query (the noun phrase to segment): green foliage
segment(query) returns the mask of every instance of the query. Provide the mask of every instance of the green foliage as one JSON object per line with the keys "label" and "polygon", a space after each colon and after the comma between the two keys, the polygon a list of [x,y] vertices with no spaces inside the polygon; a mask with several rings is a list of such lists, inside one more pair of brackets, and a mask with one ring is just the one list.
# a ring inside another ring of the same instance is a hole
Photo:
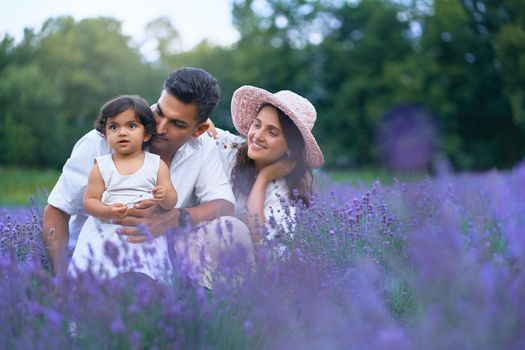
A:
{"label": "green foliage", "polygon": [[202,67],[217,77],[221,85],[222,99],[214,118],[218,126],[232,130],[230,104],[233,91],[244,84],[254,85],[273,91],[288,89],[305,96],[316,106],[318,117],[314,132],[325,154],[327,168],[382,167],[381,140],[378,136],[386,115],[399,105],[420,105],[430,110],[439,132],[438,148],[433,156],[446,158],[458,169],[485,169],[495,167],[510,167],[525,156],[525,6],[522,0],[418,0],[406,2],[392,0],[328,1],[284,0],[237,0],[232,3],[233,23],[240,33],[240,40],[230,47],[216,46],[204,41],[188,52],[181,51],[178,30],[164,17],[153,20],[145,28],[149,40],[156,43],[155,52],[147,57],[159,57],[156,62],[148,62],[129,38],[123,34],[119,20],[103,17],[75,21],[72,17],[50,18],[39,33],[27,28],[19,44],[7,35],[0,41],[0,158],[1,164],[58,167],[63,164],[75,141],[89,129],[101,105],[109,98],[122,93],[140,94],[152,103],[156,100],[163,80],[170,71],[182,66]]}
{"label": "green foliage", "polygon": [[345,166],[374,162],[377,158],[374,135],[383,114],[395,103],[392,99],[399,87],[390,80],[391,66],[409,57],[411,50],[409,41],[405,34],[409,24],[397,20],[396,13],[400,10],[388,3],[376,1],[363,1],[357,5],[346,4],[334,11],[335,18],[340,24],[339,28],[331,33],[321,45],[321,49],[331,58],[324,61],[321,77],[326,95],[319,102],[319,115],[331,116],[327,118],[320,118],[319,133],[329,151],[328,161],[335,165]]}
{"label": "green foliage", "polygon": [[151,21],[147,24],[145,29],[148,37],[156,41],[157,45],[157,50],[161,60],[168,55],[175,51],[180,44],[180,37],[177,31],[173,26],[170,21],[167,17],[163,16],[158,18]]}
{"label": "green foliage", "polygon": [[0,123],[6,126],[1,129],[0,160],[4,164],[60,167],[64,163],[75,141],[90,128],[101,105],[112,96],[125,93],[139,94],[148,99],[157,98],[161,79],[153,81],[150,66],[144,64],[138,50],[130,46],[129,38],[122,35],[120,22],[109,18],[86,19],[76,23],[71,17],[59,17],[47,20],[39,34],[26,29],[23,40],[14,47],[6,37],[0,47],[2,60],[7,62],[1,71],[0,88]]}
{"label": "green foliage", "polygon": [[[423,85],[423,92],[429,92],[422,97],[422,101],[433,109],[438,116],[444,136],[443,148],[459,168],[489,168],[493,166],[508,166],[522,155],[523,144],[520,140],[520,134],[513,121],[509,101],[504,94],[504,83],[500,72],[495,64],[495,52],[489,35],[481,34],[462,6],[457,1],[443,0],[436,0],[434,6],[434,14],[425,18],[424,25],[425,30],[421,37],[421,65],[430,62],[436,67],[431,70],[421,70]],[[509,147],[507,137],[512,137],[516,142],[514,147]]]}
{"label": "green foliage", "polygon": [[475,23],[474,27],[478,36],[487,38],[490,42],[494,51],[495,63],[501,72],[501,77],[504,83],[504,91],[511,104],[515,121],[521,129],[525,128],[525,93],[523,89],[525,82],[525,2],[518,0],[481,0],[467,1],[463,0],[462,3],[466,13],[469,15],[471,23]]}
{"label": "green foliage", "polygon": [[2,111],[3,126],[0,130],[0,163],[18,165],[59,163],[64,156],[56,151],[63,151],[62,136],[65,131],[63,117],[60,108],[63,97],[62,93],[40,67],[34,64],[30,64],[19,67],[14,65],[9,66],[3,73],[4,79],[0,80],[0,104]]}

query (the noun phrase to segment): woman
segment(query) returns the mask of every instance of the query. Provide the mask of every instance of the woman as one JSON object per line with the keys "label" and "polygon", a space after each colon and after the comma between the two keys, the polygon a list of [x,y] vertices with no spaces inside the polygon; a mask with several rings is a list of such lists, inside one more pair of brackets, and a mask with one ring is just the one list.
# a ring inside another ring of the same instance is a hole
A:
{"label": "woman", "polygon": [[244,86],[236,90],[232,98],[232,118],[235,128],[243,136],[237,136],[217,128],[221,157],[233,188],[236,199],[236,212],[250,226],[253,242],[258,244],[262,240],[271,239],[283,233],[289,233],[295,224],[293,220],[296,204],[309,205],[308,193],[312,190],[312,169],[321,166],[324,161],[323,155],[311,131],[317,118],[314,106],[306,99],[291,91],[285,90],[273,94],[263,89],[251,86]]}

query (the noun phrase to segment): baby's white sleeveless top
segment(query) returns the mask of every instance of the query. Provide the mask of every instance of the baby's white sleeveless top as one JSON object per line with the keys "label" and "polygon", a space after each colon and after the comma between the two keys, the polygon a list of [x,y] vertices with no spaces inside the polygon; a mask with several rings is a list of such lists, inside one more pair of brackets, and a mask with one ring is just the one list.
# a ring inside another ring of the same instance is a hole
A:
{"label": "baby's white sleeveless top", "polygon": [[[125,237],[118,235],[115,231],[121,227],[89,216],[80,233],[69,267],[70,274],[76,276],[78,272],[90,269],[94,273],[103,278],[114,278],[117,274],[131,271],[144,273],[157,281],[166,281],[169,276],[172,267],[169,257],[166,235],[162,235],[149,239],[142,243],[128,243]],[[152,198],[151,189],[155,186],[160,162],[160,156],[145,152],[145,158],[142,167],[131,175],[120,175],[110,155],[101,156],[96,158],[100,172],[104,181],[106,190],[103,194],[102,200],[105,204],[122,203],[132,206],[136,202],[146,199]],[[114,252],[113,256],[107,252]]]}
{"label": "baby's white sleeveless top", "polygon": [[145,156],[144,162],[141,168],[131,175],[120,175],[110,154],[96,157],[99,169],[105,185],[105,190],[102,197],[102,202],[106,204],[122,203],[131,207],[134,203],[144,200],[152,198],[151,190],[156,184],[160,160],[159,156],[148,152],[144,152]]}

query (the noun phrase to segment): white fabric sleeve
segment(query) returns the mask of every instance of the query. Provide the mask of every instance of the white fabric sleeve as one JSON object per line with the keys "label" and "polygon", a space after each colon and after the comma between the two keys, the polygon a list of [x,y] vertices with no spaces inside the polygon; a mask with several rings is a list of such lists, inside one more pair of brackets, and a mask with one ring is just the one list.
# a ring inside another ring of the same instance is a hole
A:
{"label": "white fabric sleeve", "polygon": [[[94,130],[82,137],[75,145],[69,158],[63,167],[61,176],[48,197],[48,204],[57,208],[70,215],[75,215],[83,210],[83,197],[89,173],[92,167],[95,157],[102,153],[105,140]],[[109,145],[106,150],[109,154]]]}
{"label": "white fabric sleeve", "polygon": [[200,203],[208,202],[212,200],[223,199],[235,204],[235,200],[231,186],[226,175],[218,152],[216,140],[206,135],[202,135],[201,140],[203,148],[203,158],[200,164],[201,168],[195,183],[195,195]]}
{"label": "white fabric sleeve", "polygon": [[222,162],[225,173],[231,184],[231,172],[236,162],[236,159],[239,148],[244,144],[246,140],[241,136],[235,135],[227,131],[217,128],[216,129],[218,136],[218,140],[216,140],[216,143],[221,162]]}
{"label": "white fabric sleeve", "polygon": [[245,142],[247,140],[243,137],[238,135],[233,134],[229,131],[218,128],[216,128],[218,139],[228,144],[235,143],[241,144]]}

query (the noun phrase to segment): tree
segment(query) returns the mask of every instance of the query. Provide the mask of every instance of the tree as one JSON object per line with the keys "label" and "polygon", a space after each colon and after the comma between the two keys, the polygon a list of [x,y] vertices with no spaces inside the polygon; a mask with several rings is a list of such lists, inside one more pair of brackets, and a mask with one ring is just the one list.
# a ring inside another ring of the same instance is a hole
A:
{"label": "tree", "polygon": [[2,92],[0,99],[0,109],[6,111],[0,116],[3,126],[1,159],[8,164],[15,163],[36,166],[61,166],[70,152],[74,142],[83,134],[90,129],[101,105],[110,98],[119,94],[139,94],[150,100],[158,97],[162,79],[157,77],[153,68],[144,62],[137,48],[130,46],[130,38],[122,34],[120,21],[109,18],[85,19],[79,22],[70,17],[60,17],[47,20],[38,34],[27,28],[21,42],[14,46],[5,40],[1,51],[5,66],[1,68],[0,88]]}
{"label": "tree", "polygon": [[0,80],[0,105],[2,109],[0,135],[0,164],[14,164],[22,166],[36,164],[46,164],[63,158],[63,148],[64,144],[62,135],[68,130],[64,127],[63,115],[59,108],[62,102],[63,95],[37,65],[26,65],[19,67],[12,65],[4,71]]}
{"label": "tree", "polygon": [[386,1],[364,0],[358,3],[345,3],[341,6],[333,9],[334,28],[324,39],[319,48],[322,59],[322,72],[318,78],[322,83],[322,97],[317,103],[321,117],[318,130],[331,165],[344,167],[377,163],[377,152],[374,135],[382,116],[396,101],[392,99],[399,87],[391,82],[391,66],[408,58],[412,53],[410,38],[407,36],[408,24],[398,18],[399,7]]}
{"label": "tree", "polygon": [[420,56],[420,65],[424,67],[427,62],[432,69],[420,70],[423,92],[422,100],[434,110],[440,119],[444,135],[443,148],[457,168],[470,169],[486,169],[494,166],[507,167],[513,164],[519,157],[516,150],[524,148],[513,122],[509,101],[504,94],[505,87],[489,35],[481,33],[461,4],[451,0],[435,0],[433,14],[427,17],[423,25],[424,30],[421,39],[422,52]]}
{"label": "tree", "polygon": [[179,33],[173,26],[169,18],[163,16],[149,22],[146,26],[145,30],[149,41],[152,40],[156,43],[156,48],[159,60],[163,60],[167,57],[179,51],[181,46]]}

